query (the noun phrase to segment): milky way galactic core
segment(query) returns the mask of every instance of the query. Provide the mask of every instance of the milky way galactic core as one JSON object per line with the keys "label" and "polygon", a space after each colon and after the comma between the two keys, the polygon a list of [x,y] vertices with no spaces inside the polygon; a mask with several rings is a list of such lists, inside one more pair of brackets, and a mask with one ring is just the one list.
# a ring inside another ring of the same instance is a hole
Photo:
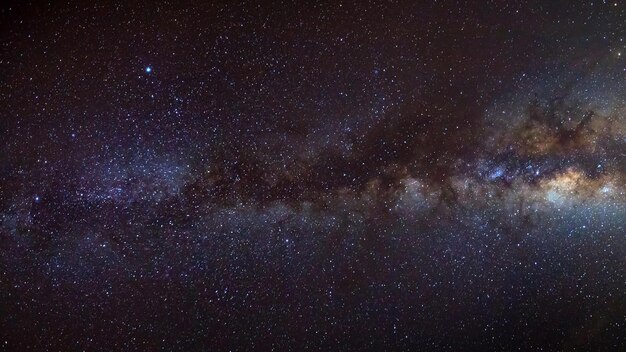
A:
{"label": "milky way galactic core", "polygon": [[447,2],[436,1],[272,2],[18,2],[2,4],[0,24],[0,349],[8,351],[209,351],[250,350],[591,351],[626,351],[626,2],[521,1]]}

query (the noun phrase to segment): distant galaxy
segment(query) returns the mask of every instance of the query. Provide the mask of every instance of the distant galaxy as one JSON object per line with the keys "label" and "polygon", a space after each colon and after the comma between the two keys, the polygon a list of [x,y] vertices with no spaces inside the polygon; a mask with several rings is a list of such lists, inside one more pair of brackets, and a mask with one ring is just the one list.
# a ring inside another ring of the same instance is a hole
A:
{"label": "distant galaxy", "polygon": [[0,7],[0,351],[626,351],[626,3],[602,1],[360,1],[306,2],[162,1],[156,2],[14,1]]}

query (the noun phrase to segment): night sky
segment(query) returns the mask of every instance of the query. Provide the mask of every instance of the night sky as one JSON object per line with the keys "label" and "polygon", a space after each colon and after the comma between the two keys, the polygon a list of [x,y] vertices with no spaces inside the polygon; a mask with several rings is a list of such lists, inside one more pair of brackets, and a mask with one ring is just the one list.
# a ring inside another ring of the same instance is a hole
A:
{"label": "night sky", "polygon": [[37,351],[419,350],[428,351],[626,351],[626,3],[619,1],[416,1],[293,2],[129,1],[116,3],[95,1],[3,2],[0,13],[0,351]]}

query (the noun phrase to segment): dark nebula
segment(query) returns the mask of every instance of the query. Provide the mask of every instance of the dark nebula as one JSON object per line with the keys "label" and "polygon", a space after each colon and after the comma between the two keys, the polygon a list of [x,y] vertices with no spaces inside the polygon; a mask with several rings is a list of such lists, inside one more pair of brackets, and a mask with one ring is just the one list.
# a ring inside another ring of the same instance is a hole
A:
{"label": "dark nebula", "polygon": [[256,2],[180,1],[158,2],[63,1],[3,3],[0,19],[0,351],[303,351],[391,350],[448,351],[626,351],[626,3],[602,1],[452,1]]}

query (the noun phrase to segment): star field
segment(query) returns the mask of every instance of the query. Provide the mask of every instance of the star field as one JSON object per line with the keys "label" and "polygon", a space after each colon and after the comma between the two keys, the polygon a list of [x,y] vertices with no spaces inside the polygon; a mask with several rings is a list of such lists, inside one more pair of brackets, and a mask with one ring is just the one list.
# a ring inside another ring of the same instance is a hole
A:
{"label": "star field", "polygon": [[626,3],[602,1],[443,2],[439,1],[271,2],[18,2],[2,4],[0,24],[0,351],[231,351],[235,350],[626,351]]}

